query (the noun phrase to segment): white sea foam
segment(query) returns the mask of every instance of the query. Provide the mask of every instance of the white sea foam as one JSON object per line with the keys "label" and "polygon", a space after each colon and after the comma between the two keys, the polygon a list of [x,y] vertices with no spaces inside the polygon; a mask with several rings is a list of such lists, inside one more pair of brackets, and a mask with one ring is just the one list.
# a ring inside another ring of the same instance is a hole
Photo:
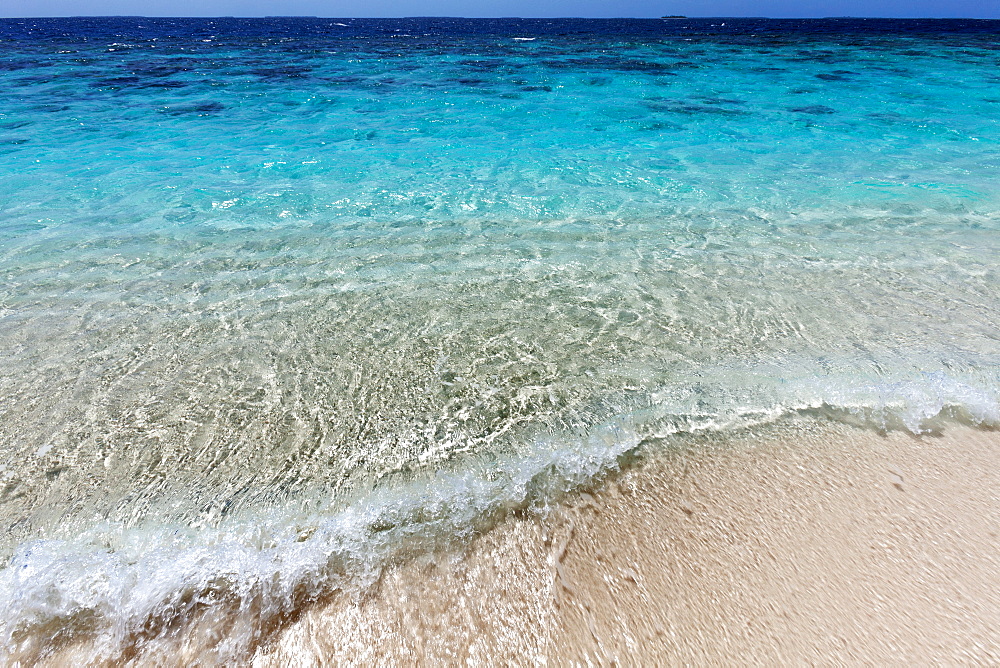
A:
{"label": "white sea foam", "polygon": [[36,540],[21,544],[0,576],[0,644],[15,651],[22,636],[41,643],[53,629],[72,629],[93,640],[95,656],[113,658],[129,644],[157,641],[143,630],[195,617],[198,611],[218,609],[218,615],[242,615],[249,621],[216,648],[220,657],[236,658],[248,651],[273,616],[285,613],[333,588],[362,589],[374,580],[387,561],[407,553],[443,547],[471,536],[514,508],[544,509],[548,503],[616,468],[622,458],[641,444],[707,432],[727,432],[805,412],[886,429],[904,428],[918,434],[956,419],[978,426],[1000,426],[1000,398],[995,385],[983,387],[937,372],[886,383],[856,384],[848,380],[818,377],[736,386],[732,379],[761,371],[725,369],[715,378],[705,373],[700,384],[658,393],[647,408],[613,418],[581,436],[541,433],[518,455],[469,458],[450,468],[395,480],[362,494],[346,507],[305,510],[302,505],[290,504],[242,514],[203,528],[150,523],[130,528],[108,524],[97,525],[72,540]]}

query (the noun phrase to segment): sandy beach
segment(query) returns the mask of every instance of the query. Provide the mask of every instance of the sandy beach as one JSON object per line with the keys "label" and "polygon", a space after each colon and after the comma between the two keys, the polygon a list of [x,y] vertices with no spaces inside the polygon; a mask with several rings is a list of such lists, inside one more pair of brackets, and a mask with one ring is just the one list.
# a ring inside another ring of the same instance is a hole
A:
{"label": "sandy beach", "polygon": [[552,510],[546,517],[513,517],[457,553],[421,557],[388,571],[374,591],[362,596],[344,594],[306,611],[258,651],[253,665],[473,664],[820,665],[988,665],[1000,662],[1000,485],[1000,433],[955,425],[938,434],[879,433],[869,430],[802,419],[793,423],[748,431],[728,441],[673,444]]}

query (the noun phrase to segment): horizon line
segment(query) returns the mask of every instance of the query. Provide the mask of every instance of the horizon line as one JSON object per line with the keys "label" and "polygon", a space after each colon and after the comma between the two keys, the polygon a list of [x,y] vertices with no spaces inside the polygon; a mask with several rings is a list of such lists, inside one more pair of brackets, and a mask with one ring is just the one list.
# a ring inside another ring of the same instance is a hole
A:
{"label": "horizon line", "polygon": [[627,16],[605,17],[573,16],[508,16],[474,17],[447,15],[379,16],[329,16],[307,15],[228,15],[206,16],[119,14],[75,14],[52,16],[0,16],[0,20],[15,20],[97,18],[184,19],[219,19],[228,18],[251,19],[312,19],[383,20],[428,19],[497,20],[619,20],[623,19],[642,20],[688,20],[733,19],[802,20],[854,19],[859,20],[877,19],[904,20],[969,20],[998,21],[1000,17],[950,16],[862,16],[844,15],[819,17],[767,16],[754,15],[740,16],[712,15],[686,16]]}

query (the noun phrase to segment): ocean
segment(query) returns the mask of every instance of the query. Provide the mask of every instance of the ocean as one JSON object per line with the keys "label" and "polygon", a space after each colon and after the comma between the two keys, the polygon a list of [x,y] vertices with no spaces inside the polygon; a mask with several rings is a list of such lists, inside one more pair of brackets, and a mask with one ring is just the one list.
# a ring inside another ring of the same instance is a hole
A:
{"label": "ocean", "polygon": [[334,592],[365,592],[391,564],[464,544],[509,517],[543,514],[561,498],[655,451],[787,421],[847,424],[876,432],[934,433],[955,422],[986,430],[1000,422],[1000,21],[688,19],[672,20],[79,18],[0,20],[0,623],[0,643],[8,661],[34,662],[81,645],[93,661],[123,662],[175,639],[190,620],[226,629],[211,645],[215,662],[242,662],[299,611]]}

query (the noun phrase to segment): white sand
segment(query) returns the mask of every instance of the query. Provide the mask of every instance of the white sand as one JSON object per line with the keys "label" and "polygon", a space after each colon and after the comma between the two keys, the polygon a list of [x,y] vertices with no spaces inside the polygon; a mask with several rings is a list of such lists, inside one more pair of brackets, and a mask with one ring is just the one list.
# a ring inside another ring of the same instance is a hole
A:
{"label": "white sand", "polygon": [[896,432],[884,437],[863,429],[805,421],[756,431],[728,441],[677,447],[570,499],[546,518],[511,518],[458,554],[424,557],[388,572],[377,590],[364,597],[339,596],[309,610],[283,628],[255,657],[256,665],[467,663],[482,665],[547,663],[740,665],[757,664],[998,665],[1000,655],[1000,433],[955,426],[942,435],[918,437]]}

